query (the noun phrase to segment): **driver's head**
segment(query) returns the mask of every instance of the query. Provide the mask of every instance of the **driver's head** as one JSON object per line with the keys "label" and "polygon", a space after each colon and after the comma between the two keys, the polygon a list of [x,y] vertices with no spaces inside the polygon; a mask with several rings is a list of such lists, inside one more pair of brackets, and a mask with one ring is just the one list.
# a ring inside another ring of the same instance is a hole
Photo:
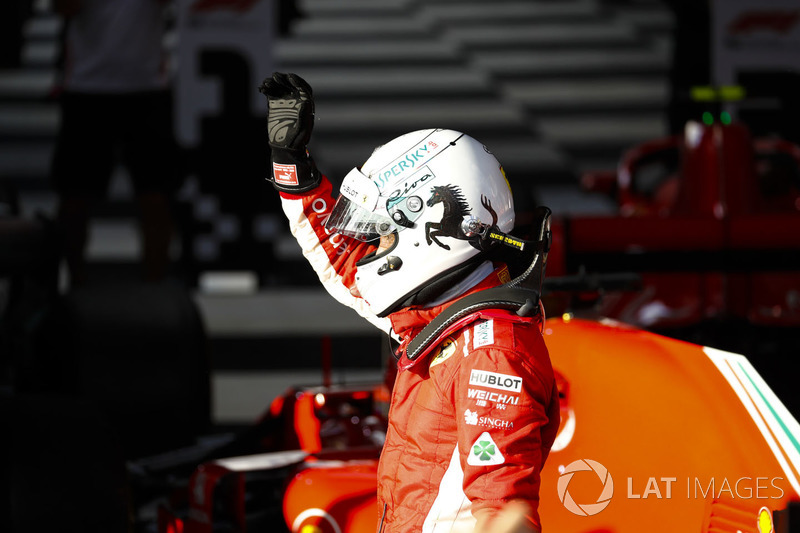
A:
{"label": "driver's head", "polygon": [[511,191],[499,161],[482,144],[465,134],[451,130],[429,129],[405,134],[378,148],[360,168],[355,168],[344,178],[339,197],[326,226],[330,230],[364,241],[373,241],[378,247],[376,252],[365,257],[357,265],[356,283],[358,290],[376,314],[384,316],[410,304],[424,305],[471,271],[483,256],[476,229],[492,225],[506,233],[514,226],[514,211]]}

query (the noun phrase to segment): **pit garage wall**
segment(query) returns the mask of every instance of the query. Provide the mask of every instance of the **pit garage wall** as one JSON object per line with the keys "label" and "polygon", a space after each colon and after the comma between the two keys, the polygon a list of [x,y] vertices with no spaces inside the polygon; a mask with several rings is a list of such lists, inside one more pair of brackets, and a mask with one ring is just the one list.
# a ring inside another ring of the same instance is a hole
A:
{"label": "pit garage wall", "polygon": [[182,228],[182,266],[188,278],[194,281],[204,272],[218,270],[234,271],[255,269],[259,273],[269,272],[274,258],[273,242],[279,218],[277,196],[265,180],[268,172],[269,150],[266,143],[266,108],[264,97],[257,91],[261,81],[275,70],[274,45],[277,30],[276,3],[272,0],[179,0],[177,4],[175,60],[176,88],[175,125],[177,139],[185,155],[185,181],[179,196],[179,215]]}
{"label": "pit garage wall", "polygon": [[[180,142],[186,147],[195,148],[202,144],[202,118],[216,116],[236,111],[260,116],[265,111],[264,100],[257,89],[262,78],[272,72],[274,64],[272,47],[275,35],[276,11],[272,0],[178,0],[177,33],[180,45],[177,49],[177,134]],[[227,106],[226,92],[237,89],[243,81],[248,81],[234,109]],[[234,65],[215,65],[213,55],[224,53]]]}
{"label": "pit garage wall", "polygon": [[799,110],[798,97],[800,93],[800,4],[795,0],[711,0],[712,59],[713,83],[718,86],[731,85],[742,85],[747,93],[744,102],[728,102],[725,106],[732,116],[751,124],[756,133],[770,134],[774,133],[793,141],[800,142],[800,130],[796,123]]}

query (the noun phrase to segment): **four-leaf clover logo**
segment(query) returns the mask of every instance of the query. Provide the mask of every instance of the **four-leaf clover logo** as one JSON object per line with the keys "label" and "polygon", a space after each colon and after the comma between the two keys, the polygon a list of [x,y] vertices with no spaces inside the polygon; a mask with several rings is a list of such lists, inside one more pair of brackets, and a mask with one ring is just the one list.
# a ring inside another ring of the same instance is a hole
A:
{"label": "four-leaf clover logo", "polygon": [[505,459],[501,451],[488,432],[483,432],[471,446],[472,453],[470,453],[467,460],[467,464],[474,466],[489,466],[503,464]]}
{"label": "four-leaf clover logo", "polygon": [[489,461],[494,456],[496,452],[496,448],[494,444],[490,441],[482,440],[484,441],[478,441],[478,443],[473,446],[473,453],[478,456],[480,461]]}

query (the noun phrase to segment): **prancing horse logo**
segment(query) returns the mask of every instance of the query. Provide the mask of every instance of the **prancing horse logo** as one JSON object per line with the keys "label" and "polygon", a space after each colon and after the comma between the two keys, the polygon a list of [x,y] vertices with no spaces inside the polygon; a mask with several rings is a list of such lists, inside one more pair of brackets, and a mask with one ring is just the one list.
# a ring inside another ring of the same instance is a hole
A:
{"label": "prancing horse logo", "polygon": [[[436,237],[448,237],[463,240],[469,240],[461,226],[464,216],[471,213],[471,209],[459,187],[454,185],[447,185],[443,186],[433,186],[431,190],[432,195],[426,202],[427,207],[431,207],[439,203],[444,203],[444,212],[440,222],[426,222],[425,227],[426,244],[430,245],[434,242],[446,250],[450,250],[450,246],[439,241]],[[497,224],[497,214],[491,205],[491,201],[481,194],[481,204],[492,214],[492,225]]]}

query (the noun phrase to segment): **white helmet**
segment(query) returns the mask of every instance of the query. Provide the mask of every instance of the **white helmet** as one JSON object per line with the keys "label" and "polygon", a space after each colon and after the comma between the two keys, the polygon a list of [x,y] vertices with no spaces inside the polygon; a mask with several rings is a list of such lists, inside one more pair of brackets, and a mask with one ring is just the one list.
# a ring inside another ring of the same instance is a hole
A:
{"label": "white helmet", "polygon": [[369,254],[357,263],[356,284],[359,292],[377,315],[384,316],[404,306],[427,303],[469,273],[489,246],[481,237],[490,226],[508,233],[514,226],[514,212],[512,194],[501,165],[485,146],[466,134],[450,130],[428,129],[405,134],[376,149],[363,165],[350,171],[344,179],[337,202],[326,225],[328,229],[366,242],[394,232],[394,245],[379,254]]}

